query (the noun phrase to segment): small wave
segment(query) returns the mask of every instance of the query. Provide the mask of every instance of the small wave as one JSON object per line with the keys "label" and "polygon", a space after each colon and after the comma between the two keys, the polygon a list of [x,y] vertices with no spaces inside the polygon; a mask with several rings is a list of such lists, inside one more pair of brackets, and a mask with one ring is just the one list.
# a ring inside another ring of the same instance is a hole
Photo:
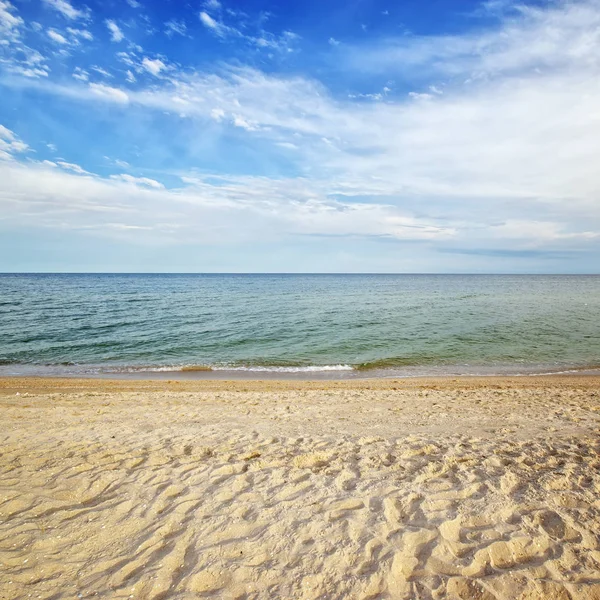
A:
{"label": "small wave", "polygon": [[310,372],[346,371],[351,371],[355,368],[349,365],[337,364],[339,365],[321,365],[299,366],[223,366],[213,367],[212,370],[217,371],[234,371],[257,372],[297,373]]}
{"label": "small wave", "polygon": [[150,366],[138,366],[116,367],[109,370],[109,372],[116,373],[172,373],[211,372],[215,371],[224,372],[249,372],[282,373],[299,373],[322,372],[349,371],[356,370],[353,366],[342,364],[336,365],[283,366],[249,365],[176,365]]}
{"label": "small wave", "polygon": [[558,375],[581,374],[585,374],[589,372],[596,372],[600,371],[600,365],[594,365],[588,366],[583,366],[571,368],[566,368],[562,370],[550,370],[533,371],[522,373],[515,373],[514,376],[535,376]]}
{"label": "small wave", "polygon": [[200,368],[196,367],[168,366],[132,366],[128,367],[114,367],[108,370],[109,373],[143,373],[154,372],[158,373],[165,372],[178,372],[199,370],[206,371],[210,371],[211,367]]}
{"label": "small wave", "polygon": [[386,358],[362,363],[358,364],[355,368],[360,371],[383,370],[422,366],[434,364],[437,362],[432,357],[406,358],[392,357],[394,358]]}

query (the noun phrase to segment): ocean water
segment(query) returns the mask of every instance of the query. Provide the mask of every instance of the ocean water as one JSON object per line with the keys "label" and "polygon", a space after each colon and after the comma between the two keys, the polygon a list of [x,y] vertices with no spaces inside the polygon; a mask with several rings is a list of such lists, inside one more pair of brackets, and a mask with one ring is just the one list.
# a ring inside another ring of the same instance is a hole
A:
{"label": "ocean water", "polygon": [[314,377],[405,376],[446,374],[523,374],[593,369],[600,365],[600,276],[410,275],[220,275],[0,274],[0,375],[129,375],[197,377],[262,377],[267,376]]}

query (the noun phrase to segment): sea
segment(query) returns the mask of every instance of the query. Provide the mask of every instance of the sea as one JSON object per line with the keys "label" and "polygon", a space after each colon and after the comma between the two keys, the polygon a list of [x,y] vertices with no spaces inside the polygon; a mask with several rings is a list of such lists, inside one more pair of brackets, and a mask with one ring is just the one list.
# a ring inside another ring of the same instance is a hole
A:
{"label": "sea", "polygon": [[298,378],[407,377],[449,375],[517,375],[600,372],[600,276],[526,275],[254,274],[1,274],[0,279],[0,376],[59,376],[173,378]]}

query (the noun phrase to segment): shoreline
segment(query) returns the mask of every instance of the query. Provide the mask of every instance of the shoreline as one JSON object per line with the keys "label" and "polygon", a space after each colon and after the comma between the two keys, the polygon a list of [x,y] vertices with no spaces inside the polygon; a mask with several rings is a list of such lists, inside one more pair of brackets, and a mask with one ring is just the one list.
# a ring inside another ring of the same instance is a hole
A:
{"label": "shoreline", "polygon": [[558,388],[600,389],[600,375],[578,374],[553,374],[548,375],[514,376],[450,376],[399,378],[364,378],[331,380],[327,379],[275,379],[210,379],[198,378],[184,379],[170,378],[48,377],[31,376],[25,377],[0,377],[0,395],[24,391],[32,393],[74,392],[88,390],[114,392],[139,391],[155,392],[164,391],[216,391],[220,390],[237,391],[314,390],[411,390],[423,388],[448,389],[515,388],[532,389],[549,387]]}
{"label": "shoreline", "polygon": [[84,364],[66,363],[56,364],[8,363],[0,361],[0,379],[13,377],[20,378],[34,377],[47,378],[160,380],[165,379],[192,380],[286,380],[297,381],[312,380],[335,381],[339,380],[384,379],[464,378],[571,376],[587,375],[600,377],[600,365],[597,361],[585,363],[531,363],[447,364],[418,364],[387,366],[341,364],[290,366],[245,365],[239,366],[172,364],[153,365],[99,364]]}
{"label": "shoreline", "polygon": [[557,376],[600,376],[600,364],[594,362],[586,364],[555,364],[541,363],[537,364],[441,365],[416,365],[373,367],[352,366],[348,364],[300,366],[238,366],[174,365],[154,366],[74,364],[49,365],[35,364],[0,364],[0,378],[38,378],[124,380],[175,380],[184,381],[207,380],[240,381],[284,380],[293,381],[330,381],[394,379],[463,378],[523,378]]}

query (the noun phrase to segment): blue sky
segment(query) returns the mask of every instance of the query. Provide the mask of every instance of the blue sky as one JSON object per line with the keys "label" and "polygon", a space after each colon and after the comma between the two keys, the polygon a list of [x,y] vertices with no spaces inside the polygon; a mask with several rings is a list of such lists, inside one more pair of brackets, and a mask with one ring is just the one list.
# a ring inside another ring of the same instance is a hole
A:
{"label": "blue sky", "polygon": [[600,76],[600,0],[557,2],[369,0],[317,2],[246,1],[156,2],[148,1],[0,0],[0,271],[363,272],[598,272],[600,263]]}

